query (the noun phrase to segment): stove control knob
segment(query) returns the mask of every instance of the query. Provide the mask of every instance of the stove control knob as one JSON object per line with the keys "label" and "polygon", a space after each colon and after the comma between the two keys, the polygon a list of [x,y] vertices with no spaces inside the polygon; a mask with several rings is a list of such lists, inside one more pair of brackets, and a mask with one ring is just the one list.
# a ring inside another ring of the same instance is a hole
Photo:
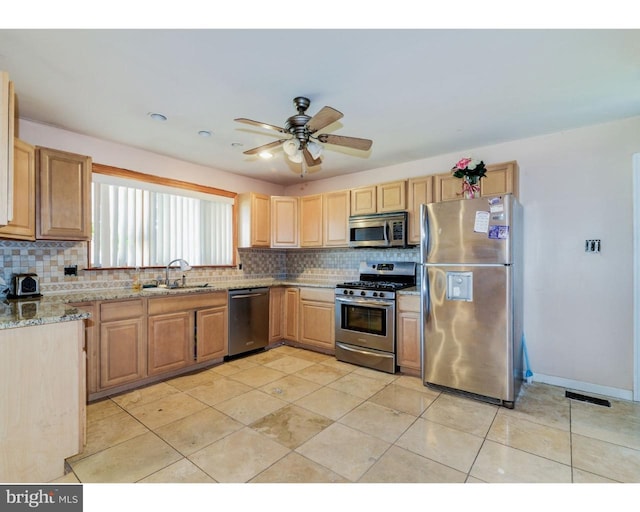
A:
{"label": "stove control knob", "polygon": [[345,294],[345,295],[349,293],[348,290],[344,289],[346,290],[343,290],[343,294]]}
{"label": "stove control knob", "polygon": [[360,292],[361,297],[362,296],[365,296],[366,294],[366,293],[364,290]]}
{"label": "stove control knob", "polygon": [[384,293],[382,292],[380,292],[379,297],[382,298],[384,297]]}
{"label": "stove control knob", "polygon": [[379,296],[378,295],[378,292],[373,292],[372,296],[375,297]]}
{"label": "stove control knob", "polygon": [[352,295],[353,295],[354,291],[353,293],[353,290],[349,290],[349,294]]}

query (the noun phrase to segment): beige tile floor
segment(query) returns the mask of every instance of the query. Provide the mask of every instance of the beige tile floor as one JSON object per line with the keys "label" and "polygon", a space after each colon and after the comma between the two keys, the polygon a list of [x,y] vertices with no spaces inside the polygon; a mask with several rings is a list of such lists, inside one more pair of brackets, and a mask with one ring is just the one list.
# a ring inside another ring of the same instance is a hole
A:
{"label": "beige tile floor", "polygon": [[71,471],[60,481],[89,483],[180,482],[307,482],[399,482],[445,483],[486,482],[555,483],[640,482],[640,404],[612,399],[610,408],[564,398],[565,389],[536,383],[525,385],[513,410],[424,387],[418,378],[402,375],[391,375],[339,362],[329,356],[287,346],[280,347],[88,405],[87,442],[84,452],[68,460]]}

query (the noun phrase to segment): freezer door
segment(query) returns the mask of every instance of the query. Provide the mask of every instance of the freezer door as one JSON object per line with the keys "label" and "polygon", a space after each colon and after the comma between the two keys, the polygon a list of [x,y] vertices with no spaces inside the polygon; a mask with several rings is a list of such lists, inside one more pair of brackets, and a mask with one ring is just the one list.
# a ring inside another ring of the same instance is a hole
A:
{"label": "freezer door", "polygon": [[490,266],[423,266],[429,294],[423,297],[423,376],[424,382],[464,391],[503,401],[514,402],[513,337],[511,282],[511,267],[502,265]]}
{"label": "freezer door", "polygon": [[435,264],[462,263],[474,264],[481,263],[498,263],[503,264],[512,263],[511,248],[514,230],[520,227],[512,225],[513,196],[509,194],[502,196],[431,203],[422,207],[422,239],[421,256],[422,262]]}

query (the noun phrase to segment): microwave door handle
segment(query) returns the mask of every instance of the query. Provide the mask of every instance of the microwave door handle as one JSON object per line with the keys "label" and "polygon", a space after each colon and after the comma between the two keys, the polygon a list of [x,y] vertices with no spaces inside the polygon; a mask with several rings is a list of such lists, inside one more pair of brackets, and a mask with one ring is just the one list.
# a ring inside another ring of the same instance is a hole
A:
{"label": "microwave door handle", "polygon": [[384,239],[385,245],[389,245],[389,222],[385,220],[384,225]]}

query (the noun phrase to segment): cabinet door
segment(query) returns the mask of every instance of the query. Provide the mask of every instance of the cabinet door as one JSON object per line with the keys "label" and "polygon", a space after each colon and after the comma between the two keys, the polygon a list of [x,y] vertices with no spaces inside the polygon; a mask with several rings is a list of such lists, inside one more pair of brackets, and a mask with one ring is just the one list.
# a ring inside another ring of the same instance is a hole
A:
{"label": "cabinet door", "polygon": [[480,182],[481,192],[481,196],[502,195],[508,193],[513,193],[517,198],[518,194],[518,167],[517,162],[513,161],[504,163],[488,165],[486,175]]}
{"label": "cabinet door", "polygon": [[434,176],[434,201],[437,202],[455,200],[463,199],[462,184],[462,180],[453,176],[452,174],[448,173],[444,174],[439,174]]}
{"label": "cabinet door", "polygon": [[311,196],[305,196],[300,198],[300,218],[301,232],[300,243],[301,247],[318,247],[322,246],[322,239],[323,233],[322,222],[323,218],[322,213],[322,195],[313,195]]}
{"label": "cabinet door", "polygon": [[84,302],[82,303],[70,303],[70,305],[90,313],[91,317],[84,320],[84,342],[86,362],[86,383],[87,393],[90,395],[98,391],[99,385],[99,352],[97,328],[98,308],[95,302]]}
{"label": "cabinet door", "polygon": [[36,187],[38,199],[36,203],[36,239],[65,240],[89,240],[91,236],[91,157],[79,155],[47,148],[37,148],[37,180]]}
{"label": "cabinet door", "polygon": [[408,182],[408,195],[407,199],[408,219],[409,228],[408,233],[408,244],[418,244],[420,241],[420,205],[433,202],[433,189],[432,185],[433,181],[433,176],[427,176],[422,178],[410,179]]}
{"label": "cabinet door", "polygon": [[300,300],[300,342],[332,351],[335,350],[335,308],[333,303],[318,302],[314,301]]}
{"label": "cabinet door", "polygon": [[287,288],[285,292],[285,312],[284,335],[287,340],[295,341],[299,341],[299,328],[298,330],[299,322],[298,314],[299,304],[299,288]]}
{"label": "cabinet door", "polygon": [[284,288],[280,287],[272,287],[270,290],[270,300],[269,313],[270,317],[269,326],[269,343],[274,343],[283,339],[284,335],[283,327],[284,325]]}
{"label": "cabinet door", "polygon": [[298,247],[298,197],[271,196],[271,245],[273,247]]}
{"label": "cabinet door", "polygon": [[386,212],[390,212],[404,210],[406,209],[406,181],[402,180],[402,181],[391,182],[377,185],[377,212],[381,213]]}
{"label": "cabinet door", "polygon": [[350,207],[352,215],[372,214],[377,212],[377,206],[376,202],[377,198],[376,186],[371,186],[351,190],[351,203]]}
{"label": "cabinet door", "polygon": [[191,363],[194,358],[193,346],[194,332],[193,313],[187,312],[180,312],[148,317],[148,375],[155,375],[184,367]]}
{"label": "cabinet door", "polygon": [[225,306],[220,306],[198,311],[196,313],[196,356],[198,362],[219,358],[223,358],[228,352],[228,308]]}
{"label": "cabinet door", "polygon": [[18,198],[13,197],[13,162],[15,110],[13,84],[9,79],[8,73],[4,71],[0,71],[0,226],[6,225],[12,217],[13,212],[11,204]]}
{"label": "cabinet door", "polygon": [[146,342],[144,322],[143,317],[100,323],[100,388],[103,389],[135,381],[146,377]]}
{"label": "cabinet door", "polygon": [[349,226],[348,224],[350,212],[350,191],[346,190],[332,192],[323,194],[323,246],[330,247],[348,247],[349,243]]}
{"label": "cabinet door", "polygon": [[13,213],[13,219],[5,226],[0,228],[0,238],[6,238],[35,241],[35,147],[21,140],[16,138],[14,144]]}
{"label": "cabinet door", "polygon": [[421,367],[420,348],[420,298],[417,296],[399,296],[398,301],[397,328],[397,340],[398,366],[419,372]]}
{"label": "cabinet door", "polygon": [[271,242],[270,215],[270,196],[262,194],[252,193],[245,193],[238,196],[236,200],[238,208],[238,247],[269,247]]}

